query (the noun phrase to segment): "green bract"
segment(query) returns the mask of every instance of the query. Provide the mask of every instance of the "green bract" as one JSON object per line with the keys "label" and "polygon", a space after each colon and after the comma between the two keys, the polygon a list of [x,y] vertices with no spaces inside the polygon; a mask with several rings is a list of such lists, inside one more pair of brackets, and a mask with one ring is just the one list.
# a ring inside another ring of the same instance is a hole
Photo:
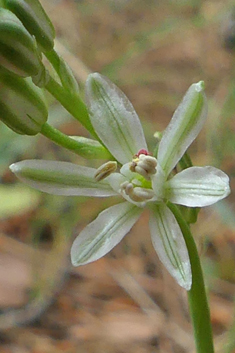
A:
{"label": "green bract", "polygon": [[37,41],[46,52],[52,49],[54,45],[55,31],[53,26],[49,18],[42,7],[38,0],[4,0],[5,6],[17,16],[31,35],[34,35]]}
{"label": "green bract", "polygon": [[77,94],[79,91],[78,83],[77,82],[73,74],[72,70],[62,57],[59,57],[60,61],[58,66],[58,70],[57,72],[60,78],[62,84],[64,88],[68,90],[71,94],[73,93]]}
{"label": "green bract", "polygon": [[17,17],[7,9],[0,8],[0,65],[11,72],[23,77],[31,76],[35,75],[39,72],[41,65],[42,65],[37,51],[37,47],[34,38],[31,36]]}
{"label": "green bract", "polygon": [[79,87],[76,79],[74,75],[72,70],[63,58],[54,50],[51,51],[46,53],[45,54],[47,58],[53,66],[53,67],[58,75],[62,85],[71,94],[77,94],[79,91]]}
{"label": "green bract", "polygon": [[15,75],[9,74],[0,74],[0,119],[10,128],[19,134],[34,135],[40,132],[42,125],[46,122],[48,114],[47,107],[41,90],[32,83],[31,78],[20,78]]}

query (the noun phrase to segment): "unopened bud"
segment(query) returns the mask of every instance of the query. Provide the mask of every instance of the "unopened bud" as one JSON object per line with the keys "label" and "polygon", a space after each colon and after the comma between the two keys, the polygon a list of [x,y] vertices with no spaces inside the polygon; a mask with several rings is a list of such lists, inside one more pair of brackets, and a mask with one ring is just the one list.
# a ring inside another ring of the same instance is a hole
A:
{"label": "unopened bud", "polygon": [[49,18],[38,0],[4,0],[5,6],[17,16],[31,35],[34,35],[38,43],[39,43],[43,50],[48,51],[52,49],[54,45],[55,31],[53,26]]}
{"label": "unopened bud", "polygon": [[39,55],[37,51],[37,47],[34,39],[25,28],[19,19],[12,13],[8,10],[0,7],[0,66],[20,76],[24,77],[36,75],[40,69],[41,63]]}
{"label": "unopened bud", "polygon": [[42,91],[32,83],[31,78],[20,78],[12,74],[0,74],[0,118],[6,125],[17,133],[28,135],[35,135],[41,131],[42,125],[46,122],[48,114],[46,103]]}

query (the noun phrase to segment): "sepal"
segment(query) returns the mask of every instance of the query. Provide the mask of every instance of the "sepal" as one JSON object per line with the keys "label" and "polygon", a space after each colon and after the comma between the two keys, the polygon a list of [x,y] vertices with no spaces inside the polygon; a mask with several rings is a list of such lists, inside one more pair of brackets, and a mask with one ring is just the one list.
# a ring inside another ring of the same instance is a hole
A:
{"label": "sepal", "polygon": [[113,249],[123,238],[127,234],[138,219],[142,211],[141,209],[127,202],[125,202],[112,206],[100,213],[98,217],[86,227],[83,230],[77,237],[74,242],[71,249],[71,261],[74,266],[84,265],[99,259]]}
{"label": "sepal", "polygon": [[137,115],[131,103],[122,91],[107,78],[97,73],[89,74],[86,84],[86,99],[90,115],[91,122],[99,138],[116,159],[122,164],[129,162],[138,151],[142,149],[148,150],[141,124]]}
{"label": "sepal", "polygon": [[176,110],[169,124],[165,130],[159,145],[158,154],[157,156],[158,162],[167,177],[182,157],[190,145],[198,135],[207,117],[207,101],[204,90],[204,81],[199,82],[191,85],[179,106]]}
{"label": "sepal", "polygon": [[191,167],[184,170],[177,174],[172,178],[165,183],[165,197],[173,203],[190,207],[203,207],[211,205],[222,199],[226,197],[230,194],[229,177],[225,173],[218,169],[210,166],[204,167]]}
{"label": "sepal", "polygon": [[190,290],[192,283],[192,279],[191,266],[187,248],[185,242],[183,235],[175,217],[168,207],[164,203],[152,205],[151,210],[150,222],[149,222],[152,241],[154,247],[161,261],[166,268],[169,272],[176,280],[178,284],[187,290]]}
{"label": "sepal", "polygon": [[22,181],[26,183],[30,186],[39,190],[50,194],[70,196],[81,196],[104,197],[112,196],[117,194],[110,186],[107,180],[103,180],[97,183],[94,177],[96,169],[88,167],[75,165],[75,164],[67,162],[58,162],[42,160],[25,160],[11,165],[10,168],[13,173]]}

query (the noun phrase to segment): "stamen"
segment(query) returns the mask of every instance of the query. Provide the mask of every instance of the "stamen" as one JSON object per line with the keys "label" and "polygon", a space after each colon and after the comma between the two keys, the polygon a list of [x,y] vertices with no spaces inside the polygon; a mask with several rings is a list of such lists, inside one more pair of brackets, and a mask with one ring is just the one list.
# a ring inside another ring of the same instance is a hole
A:
{"label": "stamen", "polygon": [[102,165],[97,169],[95,174],[94,177],[96,181],[99,181],[104,179],[112,173],[116,171],[117,167],[117,162],[115,161],[109,161]]}
{"label": "stamen", "polygon": [[143,176],[146,180],[150,180],[150,178],[146,170],[138,164],[137,165],[135,168],[135,172]]}
{"label": "stamen", "polygon": [[154,197],[154,193],[153,190],[139,187],[134,187],[133,184],[127,181],[125,181],[125,182],[121,184],[121,193],[124,193],[130,197],[133,201],[137,202],[141,202],[149,200],[153,198]]}
{"label": "stamen", "polygon": [[138,157],[134,158],[133,159],[129,167],[132,172],[135,172],[143,176],[146,180],[150,180],[150,177],[156,173],[156,171],[157,161],[155,157],[148,155],[144,154],[140,154]]}

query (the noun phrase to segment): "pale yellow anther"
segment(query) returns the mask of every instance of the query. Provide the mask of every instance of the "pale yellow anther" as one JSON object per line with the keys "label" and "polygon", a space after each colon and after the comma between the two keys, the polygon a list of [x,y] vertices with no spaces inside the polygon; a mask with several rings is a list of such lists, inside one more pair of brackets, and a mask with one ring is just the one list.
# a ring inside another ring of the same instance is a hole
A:
{"label": "pale yellow anther", "polygon": [[140,167],[142,166],[138,164],[135,168],[135,172],[143,176],[146,180],[150,180],[150,176],[149,176],[147,171],[142,167]]}
{"label": "pale yellow anther", "polygon": [[153,190],[139,187],[134,187],[132,183],[127,181],[121,184],[121,192],[126,194],[126,195],[130,197],[130,199],[136,202],[141,202],[145,201],[150,200],[154,197],[154,193]]}
{"label": "pale yellow anther", "polygon": [[130,164],[130,165],[129,169],[133,172],[135,172],[135,169],[137,165],[137,163],[134,159]]}
{"label": "pale yellow anther", "polygon": [[94,177],[96,181],[99,181],[104,179],[112,173],[116,171],[117,167],[117,162],[115,161],[109,161],[102,165],[97,169],[95,174]]}

